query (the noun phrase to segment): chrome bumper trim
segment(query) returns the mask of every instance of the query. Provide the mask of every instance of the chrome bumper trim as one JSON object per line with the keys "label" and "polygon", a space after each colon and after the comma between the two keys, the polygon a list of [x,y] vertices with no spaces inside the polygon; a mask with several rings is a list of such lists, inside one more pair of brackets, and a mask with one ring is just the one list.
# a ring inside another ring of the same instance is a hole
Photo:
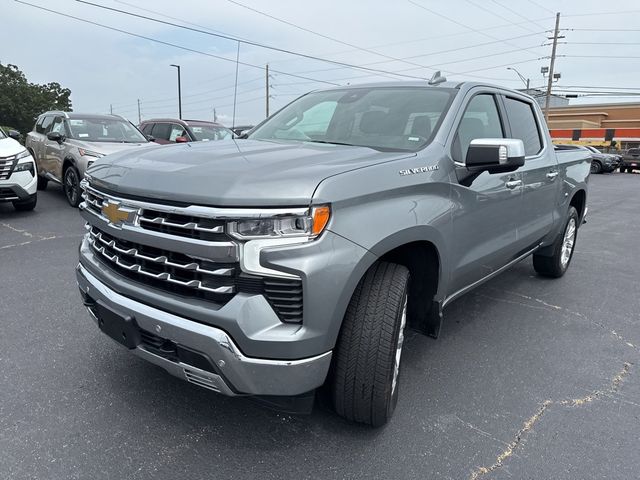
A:
{"label": "chrome bumper trim", "polygon": [[208,356],[216,365],[223,377],[200,370],[192,366],[173,362],[151,353],[140,346],[133,349],[136,355],[162,367],[170,373],[191,382],[229,396],[242,395],[297,395],[313,390],[324,383],[333,355],[331,351],[313,357],[296,360],[279,360],[247,357],[240,351],[231,338],[223,331],[217,328],[201,324],[138,302],[119,294],[103,284],[79,263],[76,269],[79,288],[87,295],[120,313],[133,316],[140,328],[157,334],[176,343],[199,351]]}

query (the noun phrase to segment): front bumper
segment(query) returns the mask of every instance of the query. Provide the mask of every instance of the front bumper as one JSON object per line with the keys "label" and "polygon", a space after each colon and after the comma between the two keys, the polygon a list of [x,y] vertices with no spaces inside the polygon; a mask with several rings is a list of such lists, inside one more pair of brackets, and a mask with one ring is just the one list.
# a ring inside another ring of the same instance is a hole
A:
{"label": "front bumper", "polygon": [[0,180],[0,201],[14,201],[27,200],[37,192],[37,177],[32,176],[28,171],[14,173],[8,180]]}
{"label": "front bumper", "polygon": [[[324,383],[331,361],[332,351],[312,357],[293,360],[279,360],[248,357],[243,354],[228,334],[221,329],[195,322],[186,318],[141,303],[119,294],[102,283],[79,263],[76,269],[78,285],[83,295],[111,310],[133,317],[140,329],[149,332],[157,332],[159,336],[183,347],[196,351],[210,359],[216,373],[173,359],[169,359],[154,353],[142,343],[132,349],[134,354],[163,368],[171,374],[195,384],[229,396],[246,395],[265,395],[294,396],[311,391]],[[97,322],[95,314],[89,309],[92,318]]]}

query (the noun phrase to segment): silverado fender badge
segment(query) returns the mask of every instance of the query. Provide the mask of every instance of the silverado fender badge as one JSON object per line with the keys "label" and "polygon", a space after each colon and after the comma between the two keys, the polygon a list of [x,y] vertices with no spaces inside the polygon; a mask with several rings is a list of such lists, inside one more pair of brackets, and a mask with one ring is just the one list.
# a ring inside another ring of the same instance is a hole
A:
{"label": "silverado fender badge", "polygon": [[399,173],[401,176],[412,175],[422,173],[424,173],[437,170],[439,169],[439,165],[434,165],[430,166],[426,166],[406,169],[400,170]]}

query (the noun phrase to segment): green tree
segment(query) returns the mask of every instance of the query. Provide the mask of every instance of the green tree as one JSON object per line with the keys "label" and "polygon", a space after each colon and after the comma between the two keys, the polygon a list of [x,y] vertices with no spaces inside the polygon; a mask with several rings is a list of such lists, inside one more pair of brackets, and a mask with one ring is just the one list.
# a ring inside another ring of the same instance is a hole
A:
{"label": "green tree", "polygon": [[10,64],[4,65],[0,63],[0,125],[10,125],[19,130],[24,136],[31,130],[38,115],[48,110],[58,110],[71,111],[70,90],[62,87],[59,83],[54,82],[43,84],[30,83],[22,71],[15,65]]}

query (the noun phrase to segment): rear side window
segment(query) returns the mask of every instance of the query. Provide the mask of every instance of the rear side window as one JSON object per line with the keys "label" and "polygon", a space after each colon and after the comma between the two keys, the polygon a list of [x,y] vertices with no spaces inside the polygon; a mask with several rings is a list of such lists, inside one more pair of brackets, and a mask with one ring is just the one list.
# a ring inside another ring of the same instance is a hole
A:
{"label": "rear side window", "polygon": [[170,134],[168,140],[172,142],[176,142],[176,138],[179,137],[186,137],[187,135],[186,131],[185,130],[181,125],[173,124],[172,123]]}
{"label": "rear side window", "polygon": [[536,120],[532,105],[526,102],[507,97],[505,100],[505,105],[512,133],[512,137],[523,141],[525,149],[525,155],[530,156],[538,154],[542,149],[541,135]]}
{"label": "rear side window", "polygon": [[156,123],[152,131],[152,136],[158,139],[169,140],[171,131],[171,125],[167,123]]}

